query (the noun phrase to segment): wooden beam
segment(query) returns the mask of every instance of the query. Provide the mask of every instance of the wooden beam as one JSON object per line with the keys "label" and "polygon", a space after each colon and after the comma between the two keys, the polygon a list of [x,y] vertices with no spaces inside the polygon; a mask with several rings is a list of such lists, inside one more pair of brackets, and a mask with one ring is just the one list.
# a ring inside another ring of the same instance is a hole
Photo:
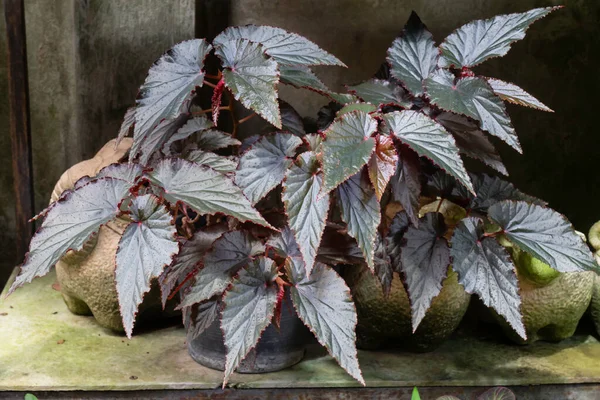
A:
{"label": "wooden beam", "polygon": [[16,249],[18,258],[17,263],[21,262],[26,252],[33,233],[34,225],[28,222],[34,214],[31,143],[27,60],[24,5],[24,0],[4,0],[4,10],[7,34],[9,99],[10,109],[10,128],[14,190],[15,194],[16,230],[17,238]]}

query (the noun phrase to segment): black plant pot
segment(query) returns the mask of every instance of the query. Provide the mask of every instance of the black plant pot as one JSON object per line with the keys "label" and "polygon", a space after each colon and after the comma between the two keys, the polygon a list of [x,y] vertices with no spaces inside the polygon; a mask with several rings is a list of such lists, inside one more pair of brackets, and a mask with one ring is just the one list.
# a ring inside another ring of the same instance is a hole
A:
{"label": "black plant pot", "polygon": [[[309,342],[312,335],[299,318],[287,295],[282,308],[281,327],[279,331],[274,324],[269,325],[263,333],[257,345],[240,364],[236,371],[242,373],[263,373],[279,371],[294,365],[301,361],[304,356],[306,346]],[[192,358],[201,365],[214,369],[223,371],[225,368],[226,350],[222,331],[220,327],[220,321],[217,320],[205,331],[195,339],[188,341],[188,351]]]}

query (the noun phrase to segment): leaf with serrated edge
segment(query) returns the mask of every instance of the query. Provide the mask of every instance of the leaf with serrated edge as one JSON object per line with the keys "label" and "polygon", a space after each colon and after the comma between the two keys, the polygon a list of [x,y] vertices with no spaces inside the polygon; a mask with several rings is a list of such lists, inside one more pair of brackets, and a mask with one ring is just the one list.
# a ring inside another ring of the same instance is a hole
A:
{"label": "leaf with serrated edge", "polygon": [[265,55],[263,47],[259,44],[243,39],[238,39],[224,42],[216,48],[215,53],[222,61],[224,69],[222,73],[226,87],[232,92],[236,100],[240,101],[245,107],[250,109],[281,130],[281,120],[278,103],[277,85],[279,81],[279,73],[277,63],[272,59]]}
{"label": "leaf with serrated edge", "polygon": [[452,244],[451,253],[453,261],[453,268],[458,274],[460,283],[468,293],[477,294],[486,306],[491,307],[504,317],[518,335],[525,339],[527,338],[520,311],[521,301],[515,267],[510,256],[504,247],[499,244],[495,238],[484,238],[483,223],[481,219],[472,217],[467,217],[458,224],[451,239]]}
{"label": "leaf with serrated edge", "polygon": [[147,165],[149,163],[155,153],[164,148],[165,145],[168,139],[174,134],[185,124],[189,117],[188,113],[184,113],[173,119],[166,119],[160,122],[156,128],[152,129],[143,141],[134,142],[130,151],[130,155],[129,160],[132,161],[135,157],[139,155],[140,164]]}
{"label": "leaf with serrated edge", "polygon": [[423,81],[436,69],[439,52],[435,45],[432,34],[427,29],[415,12],[413,11],[399,38],[395,39],[388,51],[387,56],[387,60],[390,65],[390,72],[393,77],[401,81],[408,90],[415,96],[420,96],[423,92]]}
{"label": "leaf with serrated edge", "polygon": [[406,211],[411,221],[414,225],[418,225],[418,218],[419,200],[421,193],[421,185],[420,176],[421,172],[419,156],[405,144],[398,147],[399,154],[397,167],[394,175],[391,179],[391,191],[393,199],[401,204]]}
{"label": "leaf with serrated edge", "polygon": [[131,163],[119,163],[121,164],[114,163],[116,164],[111,164],[101,169],[94,179],[105,178],[105,177],[116,178],[124,180],[132,184],[141,176],[143,172],[143,168],[139,164]]}
{"label": "leaf with serrated edge", "polygon": [[[177,141],[186,139],[197,132],[208,130],[214,126],[210,120],[204,115],[203,115],[189,119],[183,126],[182,126],[167,140],[162,149],[165,154],[170,154],[170,149],[171,145]],[[230,137],[229,135],[226,136]]]}
{"label": "leaf with serrated edge", "polygon": [[224,148],[231,146],[236,146],[241,144],[241,142],[233,137],[229,134],[218,130],[213,129],[209,129],[201,132],[198,136],[197,144],[199,148],[203,150],[210,151],[216,150]]}
{"label": "leaf with serrated edge", "polygon": [[513,184],[494,176],[490,176],[486,174],[479,174],[477,175],[472,175],[472,180],[474,185],[476,196],[471,198],[469,208],[477,211],[486,212],[490,206],[500,201],[507,200],[520,200],[544,206],[547,205],[545,202],[534,197],[527,195],[515,188]]}
{"label": "leaf with serrated edge", "polygon": [[164,198],[173,203],[180,201],[190,206],[196,213],[212,215],[219,213],[231,216],[243,222],[249,221],[267,227],[271,227],[268,223],[252,205],[247,198],[243,195],[242,190],[235,185],[232,179],[210,168],[182,159],[165,159],[158,163],[149,175],[151,181],[164,189]]}
{"label": "leaf with serrated edge", "polygon": [[357,85],[348,87],[349,91],[362,99],[363,101],[377,105],[397,105],[405,108],[409,108],[413,105],[407,98],[408,96],[405,90],[400,86],[390,81],[376,79],[372,79]]}
{"label": "leaf with serrated edge", "polygon": [[351,177],[339,186],[337,192],[337,197],[342,219],[348,226],[348,234],[356,240],[370,269],[374,272],[374,249],[375,239],[377,235],[377,229],[381,220],[381,213],[380,206],[374,191],[368,180],[363,174],[359,172]]}
{"label": "leaf with serrated edge", "polygon": [[150,290],[150,283],[153,278],[157,278],[163,271],[165,267],[171,264],[173,258],[179,250],[179,245],[176,239],[176,229],[173,218],[169,211],[155,195],[144,195],[133,199],[129,209],[133,222],[128,225],[120,239],[116,254],[116,264],[115,277],[117,294],[124,328],[127,336],[131,337],[137,311],[145,293]]}
{"label": "leaf with serrated edge", "polygon": [[299,35],[288,32],[280,28],[268,26],[247,25],[245,26],[229,27],[215,38],[213,42],[215,46],[219,46],[230,40],[245,39],[259,43],[264,47],[264,51],[280,64],[285,65],[326,65],[341,66],[345,67],[345,64],[332,55],[321,49],[314,43]]}
{"label": "leaf with serrated edge", "polygon": [[203,39],[193,39],[177,44],[160,58],[155,63],[150,69],[147,77],[139,92],[135,116],[134,139],[134,148],[138,146],[163,119],[174,119],[180,114],[182,106],[190,99],[192,92],[196,86],[202,86],[204,77],[204,58],[213,48]]}
{"label": "leaf with serrated edge", "polygon": [[380,201],[390,180],[397,170],[398,158],[393,141],[391,138],[380,135],[376,140],[375,150],[368,163],[368,172],[370,180],[373,185],[378,201]]}
{"label": "leaf with serrated edge", "polygon": [[121,179],[103,178],[91,182],[73,191],[70,191],[52,206],[48,210],[44,221],[30,242],[29,250],[17,276],[9,291],[9,294],[22,285],[30,282],[35,278],[47,274],[57,261],[69,250],[79,251],[92,235],[97,233],[100,226],[110,221],[120,213],[119,206],[122,201],[129,193],[132,184]]}
{"label": "leaf with serrated edge", "polygon": [[331,227],[326,227],[323,233],[321,242],[317,254],[317,261],[328,265],[353,264],[365,264],[364,256],[361,250],[358,246],[355,240],[345,233],[342,233]]}
{"label": "leaf with serrated edge", "polygon": [[298,112],[289,104],[285,102],[280,100],[279,103],[282,121],[282,130],[291,132],[293,134],[299,137],[304,137],[306,134],[302,118]]}
{"label": "leaf with serrated edge", "polygon": [[214,153],[200,150],[194,150],[188,154],[185,158],[190,161],[209,167],[220,173],[226,174],[235,172],[238,166],[238,162],[231,158],[230,157],[218,155]]}
{"label": "leaf with serrated edge", "polygon": [[501,99],[509,102],[515,104],[540,110],[548,112],[555,112],[546,106],[526,91],[514,84],[497,79],[491,78],[487,78],[487,81],[490,85],[492,89]]}
{"label": "leaf with serrated edge", "polygon": [[232,231],[225,234],[215,241],[211,250],[207,252],[202,261],[203,266],[198,272],[195,277],[195,281],[186,293],[179,307],[186,307],[209,299],[215,295],[222,294],[231,282],[235,273],[241,268],[249,263],[253,257],[264,252],[264,246],[258,241],[251,237],[249,233],[241,231]]}
{"label": "leaf with serrated edge", "polygon": [[277,302],[277,286],[274,282],[278,274],[277,267],[273,261],[264,257],[259,257],[241,270],[224,297],[225,306],[222,315],[221,326],[224,336],[225,345],[227,349],[223,387],[225,387],[229,377],[253,347],[255,347],[263,331],[270,325]]}
{"label": "leaf with serrated edge", "polygon": [[266,196],[269,192],[283,181],[286,172],[292,163],[296,150],[302,143],[301,139],[291,134],[279,132],[272,135],[264,136],[242,155],[235,176],[235,183],[242,189],[245,196],[254,204]]}
{"label": "leaf with serrated edge", "polygon": [[384,118],[393,135],[420,155],[428,158],[451,175],[455,177],[467,188],[472,192],[473,188],[468,174],[464,166],[454,139],[445,129],[443,126],[427,116],[417,111],[406,110],[385,114]]}
{"label": "leaf with serrated edge", "polygon": [[309,276],[302,260],[298,258],[289,258],[286,263],[286,271],[292,285],[290,292],[293,304],[299,316],[307,327],[313,332],[321,345],[325,346],[334,359],[356,380],[365,385],[359,366],[355,344],[356,337],[355,330],[357,319],[355,307],[351,297],[350,291],[344,281],[333,269],[322,263],[316,263]]}
{"label": "leaf with serrated edge", "polygon": [[299,88],[311,89],[320,93],[325,93],[331,91],[314,73],[311,69],[305,66],[290,66],[280,65],[279,68],[281,82]]}
{"label": "leaf with serrated edge", "polygon": [[351,176],[355,174],[368,162],[375,147],[375,139],[370,136],[377,130],[377,122],[371,115],[360,111],[356,111],[345,114],[341,117],[336,119],[324,132],[326,138],[322,145],[323,155],[322,161],[324,178],[323,193],[328,193]]}
{"label": "leaf with serrated edge", "polygon": [[423,319],[433,300],[440,292],[442,288],[442,282],[446,277],[450,261],[450,253],[447,241],[443,236],[446,232],[443,216],[438,213],[427,213],[420,221],[418,228],[413,226],[409,227],[403,237],[404,241],[401,252],[401,269],[404,274],[411,305],[412,325],[414,333]]}
{"label": "leaf with serrated edge", "polygon": [[131,106],[126,112],[124,116],[123,121],[120,127],[119,132],[115,144],[115,149],[125,137],[128,136],[135,121],[135,114],[136,108]]}
{"label": "leaf with serrated edge", "polygon": [[319,170],[319,166],[315,155],[311,152],[305,152],[297,157],[296,161],[287,172],[283,186],[284,190],[282,198],[289,221],[289,225],[294,234],[303,259],[306,263],[308,273],[312,270],[325,226],[330,203],[329,195],[322,195],[323,175]]}
{"label": "leaf with serrated edge", "polygon": [[492,90],[487,81],[478,77],[468,77],[462,78],[455,82],[454,74],[446,70],[438,70],[429,77],[426,81],[427,94],[433,104],[445,110],[468,116],[480,122],[481,128],[504,141],[520,153],[522,153],[522,149],[503,102]]}
{"label": "leaf with serrated edge", "polygon": [[520,201],[509,201],[500,201],[488,208],[488,216],[503,229],[503,233],[512,242],[528,253],[544,262],[560,272],[575,272],[589,270],[600,272],[600,267],[596,264],[590,251],[586,244],[575,232],[570,222],[561,214],[549,208]]}
{"label": "leaf with serrated edge", "polygon": [[184,318],[189,321],[186,325],[186,337],[188,341],[194,340],[196,338],[212,325],[212,323],[218,319],[220,313],[220,309],[222,305],[222,301],[216,297],[191,307],[187,307],[183,310]]}
{"label": "leaf with serrated edge", "polygon": [[439,63],[443,68],[453,66],[457,68],[474,66],[494,57],[502,57],[510,50],[510,46],[515,42],[524,38],[526,30],[532,23],[560,7],[536,8],[526,12],[495,16],[489,19],[472,21],[459,28],[447,37],[440,45],[441,55]]}
{"label": "leaf with serrated edge", "polygon": [[301,254],[293,233],[291,229],[287,225],[276,234],[275,234],[268,240],[266,244],[267,248],[271,248],[280,256],[285,258],[290,257],[301,257]]}

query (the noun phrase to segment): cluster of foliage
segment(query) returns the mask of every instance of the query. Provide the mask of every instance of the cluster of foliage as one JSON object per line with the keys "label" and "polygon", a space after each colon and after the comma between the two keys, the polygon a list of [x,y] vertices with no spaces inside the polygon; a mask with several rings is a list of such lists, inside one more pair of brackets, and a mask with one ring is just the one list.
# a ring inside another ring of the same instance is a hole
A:
{"label": "cluster of foliage", "polygon": [[[477,398],[479,400],[515,400],[516,398],[514,394],[510,389],[503,387],[496,387],[498,388],[493,388],[486,391]],[[417,387],[414,387],[411,397],[411,400],[421,400]],[[460,400],[459,398],[451,395],[444,395],[436,399],[439,400]]]}
{"label": "cluster of foliage", "polygon": [[[504,15],[463,25],[438,46],[415,13],[388,51],[387,64],[378,77],[349,88],[349,95],[330,91],[309,68],[315,65],[343,66],[342,62],[302,37],[277,28],[250,26],[228,28],[210,44],[200,38],[175,45],[154,64],[140,90],[136,106],[127,112],[119,137],[134,133],[128,162],[108,166],[95,177],[85,177],[39,215],[45,217],[11,291],[48,271],[68,251],[79,251],[103,224],[117,217],[128,221],[116,255],[116,285],[125,331],[131,337],[137,309],[153,280],[158,278],[164,302],[178,292],[190,338],[196,337],[215,321],[220,321],[227,350],[225,382],[271,323],[279,324],[283,300],[289,296],[297,314],[346,371],[363,384],[355,343],[356,312],[347,286],[331,265],[352,262],[366,264],[380,279],[388,292],[394,272],[400,273],[411,297],[413,328],[417,329],[452,264],[467,292],[476,294],[508,321],[521,336],[525,337],[515,265],[502,243],[508,241],[563,272],[598,269],[589,250],[563,216],[499,178],[467,173],[460,154],[479,159],[502,174],[507,173],[486,132],[521,150],[502,100],[549,111],[545,106],[514,84],[475,75],[471,68],[492,57],[503,56],[533,22],[554,10],[542,8],[519,14]],[[315,90],[337,103],[321,111],[318,132],[309,134],[300,117],[289,105],[278,100],[279,83]],[[237,127],[257,114],[277,130],[240,140]],[[398,202],[403,208],[389,224],[381,214]],[[419,214],[422,198],[438,197],[428,212]],[[462,210],[460,218],[446,218],[439,212],[453,207]],[[253,114],[237,118],[236,100]],[[207,56],[209,65],[218,65],[211,75],[204,70]]]}

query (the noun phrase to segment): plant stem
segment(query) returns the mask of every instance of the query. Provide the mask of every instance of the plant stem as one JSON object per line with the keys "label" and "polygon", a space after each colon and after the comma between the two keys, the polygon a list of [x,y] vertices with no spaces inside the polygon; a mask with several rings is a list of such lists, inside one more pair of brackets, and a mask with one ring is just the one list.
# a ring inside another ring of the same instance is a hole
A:
{"label": "plant stem", "polygon": [[238,125],[243,123],[251,119],[257,115],[256,113],[253,113],[243,118],[238,121]]}
{"label": "plant stem", "polygon": [[442,205],[444,201],[444,198],[441,198],[437,208],[436,211],[436,213],[439,213]]}
{"label": "plant stem", "polygon": [[[192,116],[199,116],[207,113],[211,113],[214,111],[211,109],[203,109],[203,110],[196,112],[191,113]],[[218,108],[220,112],[221,111],[230,110],[230,107],[228,106],[222,106]]]}

